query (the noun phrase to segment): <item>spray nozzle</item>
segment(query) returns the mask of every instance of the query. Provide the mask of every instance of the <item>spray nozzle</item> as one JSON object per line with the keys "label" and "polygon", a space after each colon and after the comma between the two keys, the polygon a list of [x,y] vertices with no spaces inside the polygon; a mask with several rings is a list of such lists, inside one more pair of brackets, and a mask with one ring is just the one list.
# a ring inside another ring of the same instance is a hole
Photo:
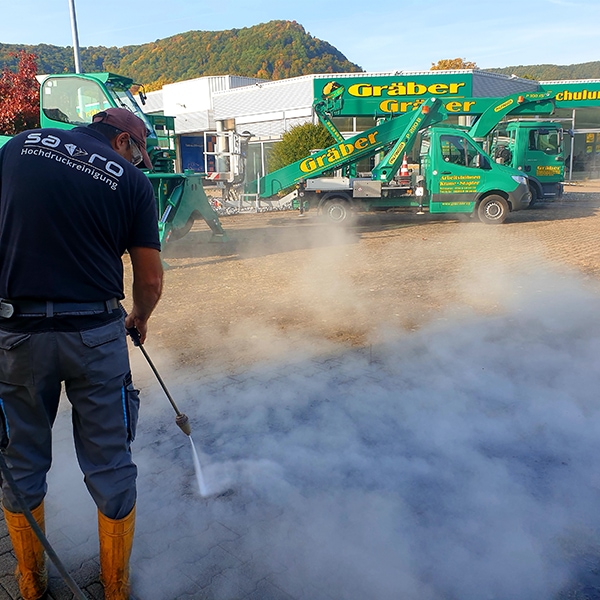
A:
{"label": "spray nozzle", "polygon": [[186,435],[191,436],[191,427],[188,416],[180,412],[176,417],[176,424]]}

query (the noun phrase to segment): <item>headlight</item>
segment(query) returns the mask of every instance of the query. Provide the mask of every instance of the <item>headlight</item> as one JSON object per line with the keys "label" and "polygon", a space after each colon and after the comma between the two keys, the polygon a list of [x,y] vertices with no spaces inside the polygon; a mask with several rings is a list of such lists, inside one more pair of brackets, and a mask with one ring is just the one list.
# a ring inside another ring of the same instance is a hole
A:
{"label": "headlight", "polygon": [[519,176],[513,175],[512,178],[515,181],[520,184],[526,184],[527,182],[527,178],[524,176]]}

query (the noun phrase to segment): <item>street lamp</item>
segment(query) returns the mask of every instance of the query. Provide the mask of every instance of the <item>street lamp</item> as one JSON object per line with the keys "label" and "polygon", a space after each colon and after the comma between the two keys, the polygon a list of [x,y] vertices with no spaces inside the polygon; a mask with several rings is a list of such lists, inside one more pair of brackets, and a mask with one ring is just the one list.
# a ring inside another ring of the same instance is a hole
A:
{"label": "street lamp", "polygon": [[78,35],[76,17],[74,0],[69,0],[70,13],[74,55],[75,69],[75,73],[81,73],[81,69],[80,56]]}

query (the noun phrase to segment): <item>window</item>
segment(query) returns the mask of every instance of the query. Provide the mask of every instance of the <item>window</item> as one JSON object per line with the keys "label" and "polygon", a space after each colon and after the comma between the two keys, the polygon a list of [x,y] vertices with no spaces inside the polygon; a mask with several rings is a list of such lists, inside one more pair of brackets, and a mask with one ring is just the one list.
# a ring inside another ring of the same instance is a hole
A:
{"label": "window", "polygon": [[143,112],[137,103],[129,90],[123,87],[118,83],[114,83],[109,80],[106,84],[107,88],[112,95],[118,107],[128,109],[145,122],[149,134],[151,134],[153,130],[146,115]]}
{"label": "window", "polygon": [[55,121],[80,125],[91,123],[93,115],[112,106],[110,102],[98,84],[93,81],[74,77],[49,78],[44,83],[42,101],[42,109],[46,117]]}
{"label": "window", "polygon": [[471,142],[464,137],[456,135],[441,135],[440,139],[442,156],[444,161],[450,163],[463,166],[474,167],[478,167],[480,162],[480,152]]}
{"label": "window", "polygon": [[529,133],[529,150],[537,150],[549,155],[558,155],[561,151],[561,138],[560,131],[556,130],[540,129],[538,130],[531,130]]}
{"label": "window", "polygon": [[331,120],[337,129],[341,132],[350,132],[355,133],[354,121],[353,117],[333,117]]}
{"label": "window", "polygon": [[[42,97],[42,109],[45,116],[50,120],[77,125],[86,125],[92,122],[93,116],[97,113],[112,107],[117,106],[128,109],[145,122],[149,136],[154,131],[146,115],[142,112],[129,91],[118,84],[106,83],[108,93],[95,81],[81,77],[50,77],[44,81]],[[109,98],[112,93],[113,101]]]}

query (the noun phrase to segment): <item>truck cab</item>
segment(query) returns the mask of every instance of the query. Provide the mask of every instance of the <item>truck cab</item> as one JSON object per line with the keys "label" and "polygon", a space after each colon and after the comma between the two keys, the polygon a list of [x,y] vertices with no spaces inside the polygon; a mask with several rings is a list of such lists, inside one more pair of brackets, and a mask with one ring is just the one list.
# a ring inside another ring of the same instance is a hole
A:
{"label": "truck cab", "polygon": [[529,183],[532,194],[532,205],[535,201],[547,198],[560,198],[563,192],[564,168],[563,132],[559,123],[550,121],[530,120],[519,120],[500,124],[493,133],[491,153],[497,163],[518,168],[530,179]]}
{"label": "truck cab", "polygon": [[159,144],[152,125],[135,100],[129,89],[133,83],[132,79],[109,73],[95,73],[93,74],[65,74],[42,76],[37,77],[40,84],[40,124],[42,128],[51,127],[62,129],[70,129],[76,126],[85,126],[92,122],[93,116],[97,113],[112,107],[125,107],[143,120],[147,127],[149,152]]}
{"label": "truck cab", "polygon": [[421,171],[425,179],[426,191],[425,195],[429,200],[429,213],[476,213],[480,220],[486,223],[502,223],[509,212],[528,208],[531,198],[526,177],[518,171],[493,162],[489,156],[461,129],[446,127],[440,125],[426,130],[423,134],[420,153]]}

